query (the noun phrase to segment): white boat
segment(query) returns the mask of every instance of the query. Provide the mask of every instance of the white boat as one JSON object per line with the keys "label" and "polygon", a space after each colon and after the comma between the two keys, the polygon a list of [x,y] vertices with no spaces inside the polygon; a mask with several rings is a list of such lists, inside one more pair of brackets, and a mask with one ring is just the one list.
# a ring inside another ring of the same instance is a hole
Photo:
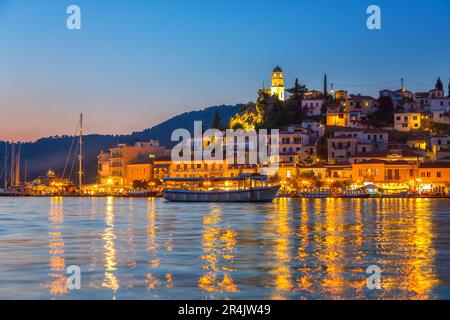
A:
{"label": "white boat", "polygon": [[190,184],[209,184],[213,183],[216,184],[233,182],[237,184],[237,189],[229,188],[217,189],[211,188],[206,190],[187,188],[169,188],[164,191],[164,198],[171,202],[271,202],[274,198],[281,186],[271,186],[263,185],[265,182],[265,177],[261,176],[238,176],[240,177],[226,178],[171,178],[165,179],[166,182]]}

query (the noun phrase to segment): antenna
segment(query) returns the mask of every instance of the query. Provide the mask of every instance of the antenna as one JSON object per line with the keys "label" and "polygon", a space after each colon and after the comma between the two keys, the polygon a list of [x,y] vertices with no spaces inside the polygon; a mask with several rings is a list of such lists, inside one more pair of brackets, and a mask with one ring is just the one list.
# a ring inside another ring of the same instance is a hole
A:
{"label": "antenna", "polygon": [[82,151],[83,139],[83,115],[81,112],[80,117],[80,122],[79,141],[79,154],[78,158],[79,162],[79,168],[78,177],[79,191],[81,195],[82,189],[83,167],[83,155]]}

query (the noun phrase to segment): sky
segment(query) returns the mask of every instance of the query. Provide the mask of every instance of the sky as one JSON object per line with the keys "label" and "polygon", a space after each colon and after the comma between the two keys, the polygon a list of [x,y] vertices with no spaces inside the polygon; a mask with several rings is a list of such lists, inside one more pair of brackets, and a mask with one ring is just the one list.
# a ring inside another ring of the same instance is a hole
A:
{"label": "sky", "polygon": [[[336,89],[346,89],[353,93],[377,95],[378,91],[386,88],[399,89],[402,76],[408,89],[425,92],[433,86],[439,75],[446,86],[450,77],[450,0],[419,1],[408,0],[272,0],[113,0],[0,0],[0,140],[31,141],[41,137],[74,133],[79,113],[84,112],[86,133],[124,134],[145,129],[175,115],[213,105],[244,103],[255,100],[257,91],[263,84],[269,85],[272,69],[278,64],[284,69],[288,87],[297,78],[310,89],[322,90],[322,80],[325,72]],[[370,30],[366,27],[367,7],[376,3],[381,9],[381,30]],[[81,9],[81,30],[66,29],[67,7],[76,3]]]}

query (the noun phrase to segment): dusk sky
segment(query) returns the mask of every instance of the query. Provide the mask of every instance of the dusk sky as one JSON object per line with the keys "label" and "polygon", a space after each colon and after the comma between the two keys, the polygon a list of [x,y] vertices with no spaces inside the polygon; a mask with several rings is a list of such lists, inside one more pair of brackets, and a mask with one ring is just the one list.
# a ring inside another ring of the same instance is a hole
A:
{"label": "dusk sky", "polygon": [[[0,140],[33,140],[43,136],[73,134],[79,112],[85,112],[86,132],[116,134],[142,130],[180,113],[213,105],[245,103],[254,99],[264,80],[268,86],[272,68],[278,64],[285,70],[288,87],[297,77],[311,89],[322,90],[322,79],[325,71],[336,89],[346,89],[353,93],[377,95],[381,88],[399,89],[401,77],[406,79],[406,86],[413,91],[425,91],[431,88],[439,75],[447,88],[450,72],[450,0],[421,1],[365,0],[332,1],[328,0],[301,1],[201,0],[158,1],[122,0],[111,1],[89,0],[0,0]],[[382,29],[374,32],[366,28],[366,9],[371,4],[378,4],[382,10]],[[82,30],[66,29],[66,7],[71,4],[80,5],[82,14]]]}

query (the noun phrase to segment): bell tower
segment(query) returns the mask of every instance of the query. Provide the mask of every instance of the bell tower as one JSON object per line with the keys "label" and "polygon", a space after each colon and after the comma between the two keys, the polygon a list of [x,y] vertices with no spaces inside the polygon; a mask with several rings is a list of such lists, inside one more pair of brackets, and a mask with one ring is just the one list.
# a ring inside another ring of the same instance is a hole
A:
{"label": "bell tower", "polygon": [[273,70],[272,75],[272,80],[271,93],[272,95],[276,95],[280,101],[284,101],[285,99],[285,94],[284,77],[284,73],[281,68],[277,65]]}

